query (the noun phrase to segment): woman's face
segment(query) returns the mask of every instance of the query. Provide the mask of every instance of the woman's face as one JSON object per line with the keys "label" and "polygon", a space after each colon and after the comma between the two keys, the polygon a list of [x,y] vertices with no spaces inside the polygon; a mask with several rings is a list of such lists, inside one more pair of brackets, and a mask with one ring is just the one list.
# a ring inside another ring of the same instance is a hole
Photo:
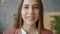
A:
{"label": "woman's face", "polygon": [[29,25],[35,24],[38,19],[39,13],[39,7],[37,1],[38,0],[24,0],[22,7],[21,13],[23,21],[25,22],[23,23],[31,24]]}

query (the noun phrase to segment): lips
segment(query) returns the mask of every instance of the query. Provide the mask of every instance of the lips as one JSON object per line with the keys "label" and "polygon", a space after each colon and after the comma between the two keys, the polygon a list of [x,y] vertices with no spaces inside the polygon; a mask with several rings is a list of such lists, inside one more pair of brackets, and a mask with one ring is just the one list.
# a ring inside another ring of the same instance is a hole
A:
{"label": "lips", "polygon": [[27,16],[26,18],[31,21],[35,19],[35,17],[31,16]]}

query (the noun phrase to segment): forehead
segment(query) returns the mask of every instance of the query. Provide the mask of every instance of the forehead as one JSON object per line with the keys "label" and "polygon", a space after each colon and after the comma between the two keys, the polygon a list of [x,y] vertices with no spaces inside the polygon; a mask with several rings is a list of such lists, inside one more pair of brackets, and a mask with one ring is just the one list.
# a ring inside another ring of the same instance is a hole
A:
{"label": "forehead", "polygon": [[23,4],[37,4],[37,0],[24,0]]}

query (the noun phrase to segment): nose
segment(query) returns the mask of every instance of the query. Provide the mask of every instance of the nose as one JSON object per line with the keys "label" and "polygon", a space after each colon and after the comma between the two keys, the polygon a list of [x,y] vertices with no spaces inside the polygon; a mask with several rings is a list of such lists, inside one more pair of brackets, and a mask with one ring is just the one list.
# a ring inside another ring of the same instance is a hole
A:
{"label": "nose", "polygon": [[33,10],[31,6],[29,9],[29,14],[33,14]]}

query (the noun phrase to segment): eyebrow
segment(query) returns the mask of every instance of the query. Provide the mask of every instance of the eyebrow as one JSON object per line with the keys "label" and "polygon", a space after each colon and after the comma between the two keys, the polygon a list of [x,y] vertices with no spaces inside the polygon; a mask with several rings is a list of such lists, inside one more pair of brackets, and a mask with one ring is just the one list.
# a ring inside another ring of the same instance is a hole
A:
{"label": "eyebrow", "polygon": [[34,4],[33,6],[40,6],[38,4]]}
{"label": "eyebrow", "polygon": [[[39,4],[34,4],[31,6],[35,6],[35,5],[39,6]],[[30,6],[28,4],[24,4],[24,6]]]}
{"label": "eyebrow", "polygon": [[30,6],[28,4],[24,4],[23,6]]}

